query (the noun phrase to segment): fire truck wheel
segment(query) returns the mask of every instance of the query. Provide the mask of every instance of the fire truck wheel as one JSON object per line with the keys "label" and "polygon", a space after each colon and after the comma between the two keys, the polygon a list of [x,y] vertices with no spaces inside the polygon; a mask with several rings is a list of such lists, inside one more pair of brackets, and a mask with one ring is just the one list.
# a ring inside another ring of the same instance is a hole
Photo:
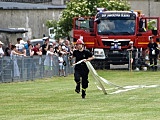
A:
{"label": "fire truck wheel", "polygon": [[109,69],[108,70],[110,69],[110,64],[106,64],[105,69]]}

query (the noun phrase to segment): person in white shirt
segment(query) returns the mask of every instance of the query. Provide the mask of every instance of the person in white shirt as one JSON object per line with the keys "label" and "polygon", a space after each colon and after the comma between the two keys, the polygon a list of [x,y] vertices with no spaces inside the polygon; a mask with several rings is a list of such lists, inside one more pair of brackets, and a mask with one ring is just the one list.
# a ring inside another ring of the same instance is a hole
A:
{"label": "person in white shirt", "polygon": [[22,45],[21,47],[20,42],[22,39],[23,38],[17,38],[17,44],[15,44],[16,48],[16,50],[15,51],[21,54],[22,53],[21,49]]}
{"label": "person in white shirt", "polygon": [[0,40],[0,57],[3,57],[4,56],[4,52],[2,46],[3,44]]}
{"label": "person in white shirt", "polygon": [[0,41],[0,75],[2,71],[1,70],[3,69],[1,69],[3,66],[1,57],[2,58],[4,56],[4,52],[2,48],[3,43]]}
{"label": "person in white shirt", "polygon": [[20,53],[24,53],[24,51],[25,47],[23,46],[27,43],[23,40],[20,40],[20,43],[18,44],[16,44],[16,48]]}
{"label": "person in white shirt", "polygon": [[13,61],[13,76],[16,77],[20,77],[20,73],[17,61],[17,57],[20,56],[24,56],[26,55],[16,52],[16,46],[15,45],[11,45],[11,52],[10,57]]}
{"label": "person in white shirt", "polygon": [[51,71],[53,67],[53,59],[54,51],[53,47],[49,47],[48,51],[47,49],[46,57],[44,61],[45,71],[46,74],[45,75],[47,76],[49,71]]}

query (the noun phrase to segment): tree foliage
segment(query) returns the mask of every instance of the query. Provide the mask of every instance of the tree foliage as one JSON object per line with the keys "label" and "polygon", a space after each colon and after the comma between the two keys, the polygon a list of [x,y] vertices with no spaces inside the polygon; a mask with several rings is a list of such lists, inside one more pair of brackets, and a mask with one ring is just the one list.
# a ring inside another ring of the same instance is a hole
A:
{"label": "tree foliage", "polygon": [[156,21],[154,20],[149,21],[147,24],[148,24],[147,27],[148,25],[148,30],[156,30],[157,29],[156,26]]}
{"label": "tree foliage", "polygon": [[50,27],[55,27],[56,31],[56,38],[67,36],[68,36],[69,32],[72,28],[72,21],[73,17],[88,16],[94,16],[96,13],[96,8],[106,8],[108,10],[122,10],[122,11],[126,10],[130,10],[130,6],[126,0],[71,0],[71,1],[67,3],[67,7],[62,13],[62,15],[58,22],[52,21],[47,21],[46,27],[47,25],[48,29]]}

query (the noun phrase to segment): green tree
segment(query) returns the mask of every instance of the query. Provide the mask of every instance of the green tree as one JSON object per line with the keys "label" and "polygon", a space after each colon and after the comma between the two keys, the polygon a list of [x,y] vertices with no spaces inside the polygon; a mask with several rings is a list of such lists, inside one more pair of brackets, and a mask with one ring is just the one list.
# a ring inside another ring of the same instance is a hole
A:
{"label": "green tree", "polygon": [[56,38],[68,36],[69,35],[69,31],[71,31],[72,27],[72,21],[73,17],[88,16],[94,16],[96,13],[96,8],[101,7],[106,8],[108,10],[122,10],[122,11],[126,10],[130,10],[130,7],[127,1],[125,0],[71,0],[71,1],[67,3],[67,7],[62,13],[62,15],[59,21],[58,22],[54,21],[47,21],[46,27],[47,25],[48,29],[50,27],[55,27],[56,31]]}
{"label": "green tree", "polygon": [[157,30],[156,25],[156,20],[151,20],[147,23],[148,25],[148,30]]}

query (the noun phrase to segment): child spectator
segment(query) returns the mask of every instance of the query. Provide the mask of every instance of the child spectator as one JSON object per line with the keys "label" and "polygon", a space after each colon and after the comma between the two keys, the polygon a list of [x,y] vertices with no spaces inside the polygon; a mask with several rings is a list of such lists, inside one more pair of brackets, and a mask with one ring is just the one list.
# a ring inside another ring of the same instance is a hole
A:
{"label": "child spectator", "polygon": [[65,74],[64,67],[66,67],[62,64],[65,63],[63,58],[63,54],[61,53],[59,53],[58,62],[59,60],[59,76],[64,76],[65,78]]}

